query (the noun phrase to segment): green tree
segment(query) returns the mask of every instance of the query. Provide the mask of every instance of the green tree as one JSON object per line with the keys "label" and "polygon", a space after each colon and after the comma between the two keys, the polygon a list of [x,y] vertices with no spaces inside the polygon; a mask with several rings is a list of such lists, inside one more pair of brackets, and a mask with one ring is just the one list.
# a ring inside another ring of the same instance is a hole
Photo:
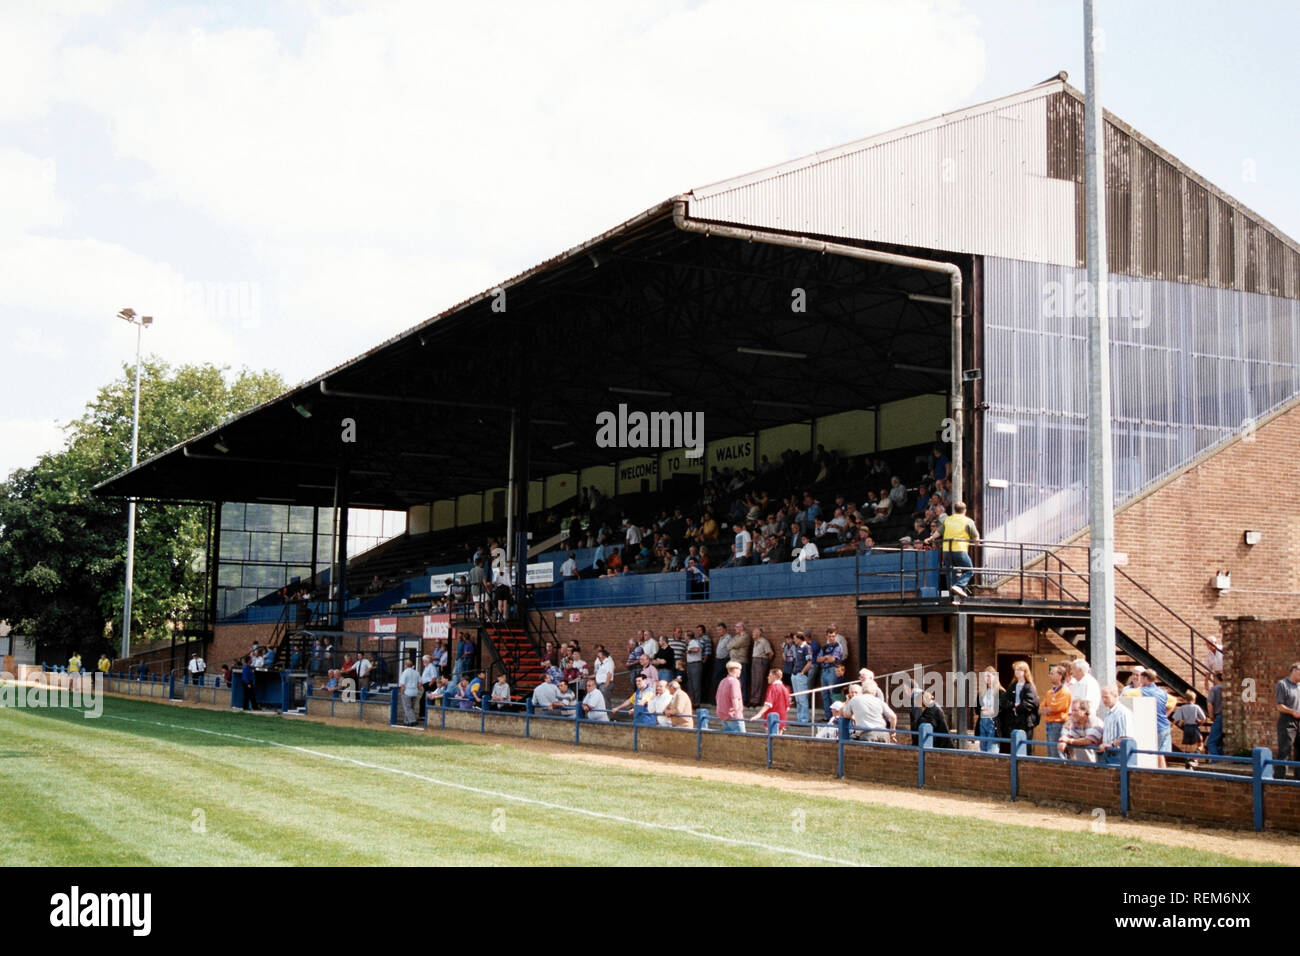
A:
{"label": "green tree", "polygon": [[[51,660],[77,649],[85,654],[119,646],[125,565],[126,503],[92,497],[93,486],[127,469],[130,465],[134,367],[127,364],[122,377],[102,387],[80,418],[66,425],[67,445],[60,451],[43,456],[32,468],[14,471],[0,487],[0,619],[7,619],[18,632],[37,639]],[[190,620],[201,608],[205,568],[206,508],[142,501],[137,506],[132,627],[133,642],[164,638],[169,622]],[[139,457],[142,461],[286,390],[277,373],[243,370],[230,377],[228,369],[208,364],[176,367],[150,356],[141,366]]]}

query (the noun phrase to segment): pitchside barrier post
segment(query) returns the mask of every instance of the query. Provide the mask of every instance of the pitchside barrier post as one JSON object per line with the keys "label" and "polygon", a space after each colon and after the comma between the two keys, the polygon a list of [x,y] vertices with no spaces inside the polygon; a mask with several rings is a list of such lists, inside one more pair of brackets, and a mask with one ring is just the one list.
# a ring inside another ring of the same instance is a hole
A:
{"label": "pitchside barrier post", "polygon": [[639,752],[639,723],[637,719],[637,715],[634,714],[633,723],[633,753]]}
{"label": "pitchside barrier post", "polygon": [[1121,815],[1126,818],[1129,814],[1130,800],[1130,768],[1136,761],[1136,742],[1131,738],[1125,737],[1120,740],[1120,789]]}
{"label": "pitchside barrier post", "polygon": [[1021,756],[1028,756],[1027,737],[1024,731],[1020,729],[1014,729],[1011,735],[1010,766],[1010,795],[1012,800],[1018,800],[1019,781],[1018,776],[1019,769],[1018,761]]}
{"label": "pitchside barrier post", "polygon": [[525,701],[525,710],[524,733],[525,739],[530,738],[531,724],[531,720],[533,712],[533,702],[531,697]]}
{"label": "pitchside barrier post", "polygon": [[838,737],[837,768],[836,777],[840,779],[844,778],[844,756],[846,741],[850,732],[850,722],[848,717],[837,717]]}
{"label": "pitchside barrier post", "polygon": [[707,708],[700,708],[698,712],[697,733],[697,760],[702,760],[702,741],[703,733],[708,727],[708,712]]}
{"label": "pitchside barrier post", "polygon": [[481,718],[480,723],[480,734],[484,733],[486,728],[486,717],[488,706],[488,696],[485,694],[480,694],[480,701]]}
{"label": "pitchside barrier post", "polygon": [[447,697],[444,689],[444,694],[439,698],[440,720],[440,729],[446,729],[446,717],[448,706]]}
{"label": "pitchside barrier post", "polygon": [[923,789],[925,785],[925,769],[926,749],[934,747],[934,737],[933,726],[927,722],[919,725],[916,739],[917,751],[918,788]]}
{"label": "pitchside barrier post", "polygon": [[[390,698],[390,726],[397,726],[398,695],[400,691],[400,684],[391,689]],[[333,711],[333,702],[331,702],[331,708]]]}
{"label": "pitchside barrier post", "polygon": [[779,723],[779,716],[774,712],[769,712],[766,718],[766,725],[767,735],[766,748],[767,752],[766,761],[766,765],[769,770],[772,767],[773,757],[773,738],[777,734]]}
{"label": "pitchside barrier post", "polygon": [[175,699],[175,674],[169,674],[168,681],[169,679],[168,699]]}
{"label": "pitchside barrier post", "polygon": [[283,671],[280,672],[281,696],[280,708],[282,713],[286,712],[288,708],[287,706],[288,702],[287,683],[285,675]]}
{"label": "pitchside barrier post", "polygon": [[575,708],[574,723],[574,743],[577,747],[580,743],[580,732],[582,713],[582,706],[579,700]]}
{"label": "pitchside barrier post", "polygon": [[1253,809],[1253,826],[1256,831],[1262,831],[1264,823],[1264,790],[1263,785],[1264,779],[1273,779],[1273,769],[1271,765],[1271,751],[1264,747],[1255,747],[1252,752],[1252,787]]}

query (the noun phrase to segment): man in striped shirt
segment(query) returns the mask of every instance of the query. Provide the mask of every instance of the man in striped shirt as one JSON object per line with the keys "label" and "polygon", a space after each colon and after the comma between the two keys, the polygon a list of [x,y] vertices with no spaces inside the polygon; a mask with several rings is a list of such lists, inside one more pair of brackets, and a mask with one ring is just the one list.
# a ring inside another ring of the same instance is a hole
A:
{"label": "man in striped shirt", "polygon": [[1102,687],[1100,692],[1103,705],[1107,708],[1104,720],[1102,738],[1098,751],[1106,765],[1119,766],[1121,761],[1122,740],[1130,737],[1128,708],[1119,702],[1120,692],[1118,686],[1112,683]]}

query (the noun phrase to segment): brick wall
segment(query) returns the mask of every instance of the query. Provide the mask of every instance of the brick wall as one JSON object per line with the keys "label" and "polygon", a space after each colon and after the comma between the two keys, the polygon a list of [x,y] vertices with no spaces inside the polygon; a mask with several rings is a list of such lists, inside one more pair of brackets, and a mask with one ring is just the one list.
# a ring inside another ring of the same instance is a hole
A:
{"label": "brick wall", "polygon": [[1300,660],[1300,619],[1266,621],[1247,617],[1221,620],[1224,649],[1224,716],[1225,752],[1248,751],[1256,746],[1275,748],[1277,715],[1275,697],[1276,682],[1288,674],[1290,663]]}
{"label": "brick wall", "polygon": [[1139,773],[1130,775],[1130,794],[1131,812],[1145,815],[1164,816],[1223,826],[1248,827],[1252,825],[1252,802],[1251,781],[1191,777],[1177,773]]}

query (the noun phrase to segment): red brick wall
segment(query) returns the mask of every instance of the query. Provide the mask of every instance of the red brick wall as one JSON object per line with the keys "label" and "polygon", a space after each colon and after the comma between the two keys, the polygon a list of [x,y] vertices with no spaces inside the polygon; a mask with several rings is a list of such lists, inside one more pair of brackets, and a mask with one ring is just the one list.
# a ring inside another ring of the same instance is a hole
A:
{"label": "red brick wall", "polygon": [[1204,823],[1242,827],[1253,826],[1251,779],[1233,780],[1191,777],[1177,773],[1135,773],[1130,775],[1130,812],[1137,814],[1174,817]]}
{"label": "red brick wall", "polygon": [[1224,648],[1224,716],[1225,752],[1230,753],[1262,746],[1272,749],[1276,746],[1276,716],[1275,683],[1288,674],[1291,662],[1300,661],[1300,619],[1267,621],[1250,618],[1221,620]]}

